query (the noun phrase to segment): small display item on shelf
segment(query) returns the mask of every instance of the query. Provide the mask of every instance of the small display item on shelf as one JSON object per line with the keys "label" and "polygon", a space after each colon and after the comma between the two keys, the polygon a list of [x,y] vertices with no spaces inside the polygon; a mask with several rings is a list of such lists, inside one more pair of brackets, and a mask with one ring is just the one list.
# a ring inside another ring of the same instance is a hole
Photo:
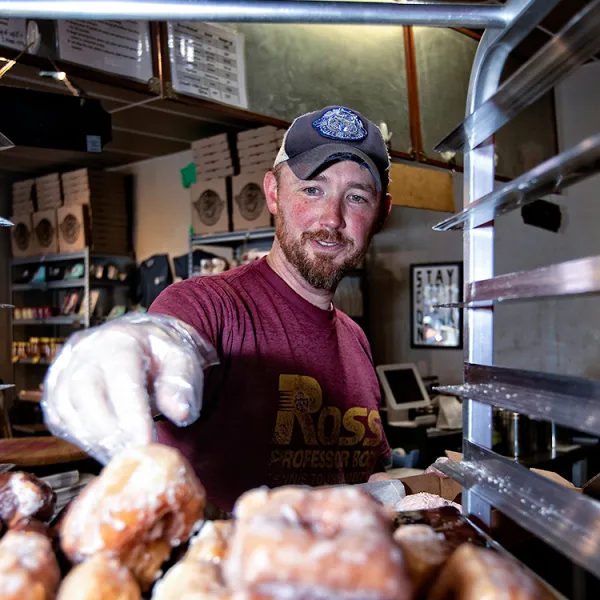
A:
{"label": "small display item on shelf", "polygon": [[[90,301],[90,308],[89,312],[90,316],[94,315],[96,307],[100,294],[100,290],[91,290],[89,295]],[[78,313],[78,316],[85,317],[87,310],[87,305],[85,297],[81,303]]]}
{"label": "small display item on shelf", "polygon": [[70,315],[75,314],[81,298],[81,294],[79,291],[75,291],[65,295],[61,311],[62,315]]}
{"label": "small display item on shelf", "polygon": [[84,277],[85,273],[85,268],[84,263],[76,263],[71,267],[66,269],[64,276],[64,279],[67,280],[78,279]]}
{"label": "small display item on shelf", "polygon": [[107,316],[107,320],[118,318],[124,315],[127,311],[126,307],[123,305],[115,305],[111,310]]}
{"label": "small display item on shelf", "polygon": [[39,306],[35,307],[15,307],[13,310],[13,317],[15,321],[24,320],[45,319],[53,317],[54,309],[50,306]]}
{"label": "small display item on shelf", "polygon": [[66,338],[52,337],[32,337],[25,341],[13,341],[12,346],[12,362],[16,363],[22,360],[30,360],[34,363],[38,363],[42,361],[52,362],[61,350],[65,342]]}

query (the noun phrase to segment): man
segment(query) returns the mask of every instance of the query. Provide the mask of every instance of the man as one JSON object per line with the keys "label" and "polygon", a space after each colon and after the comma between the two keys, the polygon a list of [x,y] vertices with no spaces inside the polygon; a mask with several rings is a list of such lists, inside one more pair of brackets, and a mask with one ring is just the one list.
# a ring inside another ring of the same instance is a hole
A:
{"label": "man", "polygon": [[329,107],[297,118],[287,132],[273,169],[264,176],[264,188],[269,210],[276,217],[276,236],[269,257],[214,277],[196,278],[172,285],[157,298],[148,315],[127,317],[75,336],[50,369],[45,385],[45,418],[53,432],[75,442],[104,462],[121,447],[153,440],[152,414],[160,412],[166,419],[158,425],[157,441],[179,448],[193,466],[207,490],[210,501],[228,511],[242,492],[261,485],[362,483],[382,467],[391,454],[379,418],[380,393],[367,340],[360,327],[331,304],[336,287],[345,274],[362,261],[372,237],[381,227],[392,206],[388,187],[389,156],[379,129],[360,114],[345,107]]}

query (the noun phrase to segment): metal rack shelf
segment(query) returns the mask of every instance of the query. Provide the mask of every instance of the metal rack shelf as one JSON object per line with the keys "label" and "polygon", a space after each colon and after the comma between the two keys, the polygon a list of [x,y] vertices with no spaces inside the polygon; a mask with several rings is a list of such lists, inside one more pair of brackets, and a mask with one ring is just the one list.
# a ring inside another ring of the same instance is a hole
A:
{"label": "metal rack shelf", "polygon": [[440,465],[440,470],[486,501],[576,563],[600,578],[600,537],[596,534],[600,527],[600,503],[541,476],[524,467],[475,444],[465,442],[471,457],[467,462],[448,462]]}
{"label": "metal rack shelf", "polygon": [[61,325],[81,327],[85,324],[85,317],[57,316],[44,319],[23,319],[13,320],[13,326],[38,325]]}
{"label": "metal rack shelf", "polygon": [[17,360],[12,364],[36,365],[38,365],[47,366],[51,364],[51,361],[47,359],[40,359],[38,360],[30,358],[21,358]]}
{"label": "metal rack shelf", "polygon": [[495,94],[479,106],[453,131],[435,147],[438,152],[472,150],[482,143],[523,110],[551,89],[559,82],[590,58],[600,49],[600,0],[593,0],[567,23],[565,27],[520,68],[502,84]]}
{"label": "metal rack shelf", "polygon": [[81,288],[85,286],[84,280],[71,280],[69,281],[54,281],[42,283],[32,283],[20,284],[12,283],[12,291],[16,292],[34,290],[40,290],[42,291],[47,290]]}
{"label": "metal rack shelf", "polygon": [[475,228],[491,221],[497,217],[517,209],[548,194],[557,193],[600,170],[600,133],[584,140],[572,148],[546,161],[487,195],[471,203],[468,208],[434,226],[434,230],[443,231]]}
{"label": "metal rack shelf", "polygon": [[[75,288],[85,288],[85,283],[84,279],[78,279],[76,280],[67,280],[53,281],[41,283],[12,284],[12,292],[22,291],[41,290],[39,291],[52,290],[68,289]],[[129,287],[131,284],[127,281],[98,280],[90,279],[89,283],[90,288],[111,287]]]}
{"label": "metal rack shelf", "polygon": [[80,260],[85,258],[87,254],[86,249],[81,251],[68,253],[61,253],[41,255],[32,257],[20,257],[11,259],[11,265],[33,264],[55,262],[63,262],[75,260]]}
{"label": "metal rack shelf", "polygon": [[554,423],[594,435],[600,435],[600,382],[576,377],[466,363],[464,370],[465,385],[456,386],[438,386],[437,390],[470,399],[493,406],[501,406],[506,409],[523,414],[535,419],[546,420],[551,416]]}
{"label": "metal rack shelf", "polygon": [[252,241],[268,240],[273,238],[275,234],[275,227],[260,228],[248,230],[202,235],[192,235],[190,239],[192,246],[205,245],[222,245],[241,244]]}
{"label": "metal rack shelf", "polygon": [[440,307],[463,308],[485,308],[490,307],[496,302],[518,301],[600,293],[600,256],[592,256],[584,258],[572,260],[527,271],[505,274],[492,278],[466,283],[464,293],[466,301],[459,303],[447,303],[436,305]]}

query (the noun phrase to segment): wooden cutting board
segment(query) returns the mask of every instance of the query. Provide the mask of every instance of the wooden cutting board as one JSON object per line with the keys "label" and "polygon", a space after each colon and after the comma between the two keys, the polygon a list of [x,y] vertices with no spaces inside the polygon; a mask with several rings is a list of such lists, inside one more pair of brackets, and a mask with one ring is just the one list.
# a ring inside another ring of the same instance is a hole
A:
{"label": "wooden cutting board", "polygon": [[0,439],[0,456],[3,463],[12,463],[18,467],[30,467],[59,464],[79,461],[89,459],[88,455],[77,447],[59,438],[47,436],[22,438]]}

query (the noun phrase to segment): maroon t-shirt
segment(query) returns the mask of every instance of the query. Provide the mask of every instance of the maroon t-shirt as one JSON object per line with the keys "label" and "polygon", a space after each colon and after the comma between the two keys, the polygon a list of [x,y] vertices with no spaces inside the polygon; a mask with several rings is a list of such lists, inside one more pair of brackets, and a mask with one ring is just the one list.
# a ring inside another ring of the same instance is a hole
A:
{"label": "maroon t-shirt", "polygon": [[365,482],[378,463],[389,459],[390,450],[384,435],[379,414],[380,392],[367,339],[360,327],[340,310],[320,310],[297,294],[262,259],[217,276],[193,278],[170,286],[153,303],[150,311],[176,317],[195,327],[217,350],[221,362],[206,374],[201,418],[189,427],[179,428],[166,421],[159,424],[159,441],[178,448],[188,459],[207,489],[208,498],[223,510],[229,510],[242,492],[261,485],[276,486],[290,484],[318,485]]}

